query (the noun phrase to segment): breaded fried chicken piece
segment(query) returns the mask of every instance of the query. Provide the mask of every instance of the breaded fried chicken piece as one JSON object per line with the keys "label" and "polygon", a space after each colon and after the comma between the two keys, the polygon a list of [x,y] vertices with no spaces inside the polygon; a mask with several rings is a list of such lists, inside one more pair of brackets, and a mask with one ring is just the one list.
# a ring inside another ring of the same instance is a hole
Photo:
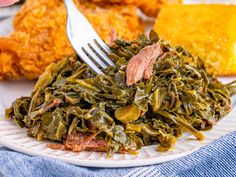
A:
{"label": "breaded fried chicken piece", "polygon": [[14,55],[13,54],[6,51],[4,52],[0,52],[0,80],[6,79],[19,78],[21,75],[19,70],[17,66],[16,65],[18,58]]}
{"label": "breaded fried chicken piece", "polygon": [[[74,56],[75,54],[67,38],[65,29],[66,19],[66,12],[64,4],[62,0],[36,0],[38,1],[28,0],[16,16],[14,20],[14,26],[15,30],[11,36],[7,38],[0,38],[0,80],[5,79],[15,79],[23,76],[29,79],[37,79],[40,75],[50,63],[60,60],[67,56]],[[131,5],[127,6],[112,6],[108,5],[104,6],[99,6],[91,3],[81,2],[75,1],[81,12],[86,16],[100,36],[104,40],[109,44],[115,33],[117,38],[131,39],[135,38],[138,34],[143,32],[143,27],[136,13],[136,7]]]}
{"label": "breaded fried chicken piece", "polygon": [[82,0],[85,1],[90,1],[95,3],[108,4],[106,3],[119,4],[131,4],[136,6],[140,8],[147,16],[156,17],[161,7],[166,4],[178,4],[182,2],[182,0]]}
{"label": "breaded fried chicken piece", "polygon": [[182,2],[182,0],[140,0],[142,1],[137,0],[139,3],[140,1],[139,7],[145,14],[149,16],[156,17],[159,11],[163,5],[168,4],[178,4]]}

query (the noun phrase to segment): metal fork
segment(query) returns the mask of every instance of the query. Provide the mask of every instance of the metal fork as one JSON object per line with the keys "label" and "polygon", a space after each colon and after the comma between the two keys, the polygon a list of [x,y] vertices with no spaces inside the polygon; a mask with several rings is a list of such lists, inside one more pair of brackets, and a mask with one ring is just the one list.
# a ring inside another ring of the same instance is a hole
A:
{"label": "metal fork", "polygon": [[65,6],[66,4],[67,14],[67,23],[66,27],[67,35],[72,46],[81,59],[95,72],[98,74],[104,74],[100,68],[104,69],[108,67],[108,66],[112,66],[115,67],[115,64],[109,59],[108,54],[110,51],[109,47],[105,44],[95,31],[84,15],[82,15],[76,7],[73,1],[74,0],[64,0]]}

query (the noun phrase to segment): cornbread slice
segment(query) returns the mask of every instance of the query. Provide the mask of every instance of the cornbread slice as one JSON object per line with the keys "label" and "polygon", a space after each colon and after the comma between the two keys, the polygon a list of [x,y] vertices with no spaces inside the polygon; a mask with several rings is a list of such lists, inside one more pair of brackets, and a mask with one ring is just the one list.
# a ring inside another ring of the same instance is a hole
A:
{"label": "cornbread slice", "polygon": [[155,24],[154,29],[160,36],[160,37],[165,39],[176,45],[182,45],[196,56],[199,56],[204,59],[206,65],[209,71],[217,75],[236,75],[236,6],[232,5],[215,5],[217,4],[207,5],[200,4],[198,5],[167,5],[162,8],[158,17]]}

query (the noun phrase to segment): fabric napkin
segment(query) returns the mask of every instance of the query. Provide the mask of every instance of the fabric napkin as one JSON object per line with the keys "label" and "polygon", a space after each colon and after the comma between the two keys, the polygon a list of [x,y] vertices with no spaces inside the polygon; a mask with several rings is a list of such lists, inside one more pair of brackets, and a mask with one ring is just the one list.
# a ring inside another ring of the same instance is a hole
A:
{"label": "fabric napkin", "polygon": [[8,149],[4,147],[0,147],[0,176],[5,177],[65,177],[69,176],[88,177],[155,177],[163,177],[167,176],[176,177],[225,177],[223,176],[232,177],[236,177],[236,131],[224,136],[199,150],[194,153],[182,158],[176,160],[161,164],[149,166],[132,168],[89,168],[72,165],[52,159],[37,157],[31,157]]}

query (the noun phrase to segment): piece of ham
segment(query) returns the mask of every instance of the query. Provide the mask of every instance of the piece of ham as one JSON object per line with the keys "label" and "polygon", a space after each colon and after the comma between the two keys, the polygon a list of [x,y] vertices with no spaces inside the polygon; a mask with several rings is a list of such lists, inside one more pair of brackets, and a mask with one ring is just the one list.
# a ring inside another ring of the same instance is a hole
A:
{"label": "piece of ham", "polygon": [[7,6],[11,5],[19,1],[20,0],[0,0],[0,7]]}
{"label": "piece of ham", "polygon": [[158,43],[146,47],[141,50],[140,51],[139,53],[131,58],[128,63],[126,71],[126,81],[128,86],[129,86],[136,83],[143,78],[146,79],[150,78],[152,74],[153,66],[157,59],[157,58],[161,56],[163,52],[161,45]]}
{"label": "piece of ham", "polygon": [[62,150],[70,150],[76,152],[80,152],[85,150],[90,151],[106,151],[109,147],[105,140],[99,140],[95,139],[96,134],[90,135],[85,133],[79,132],[77,133],[72,135],[68,135],[66,141],[64,145],[60,144],[49,144],[48,147],[53,149]]}
{"label": "piece of ham", "polygon": [[63,102],[59,99],[57,98],[55,99],[48,105],[44,108],[44,111],[48,111],[50,109],[54,107],[58,107],[60,104],[61,103]]}

